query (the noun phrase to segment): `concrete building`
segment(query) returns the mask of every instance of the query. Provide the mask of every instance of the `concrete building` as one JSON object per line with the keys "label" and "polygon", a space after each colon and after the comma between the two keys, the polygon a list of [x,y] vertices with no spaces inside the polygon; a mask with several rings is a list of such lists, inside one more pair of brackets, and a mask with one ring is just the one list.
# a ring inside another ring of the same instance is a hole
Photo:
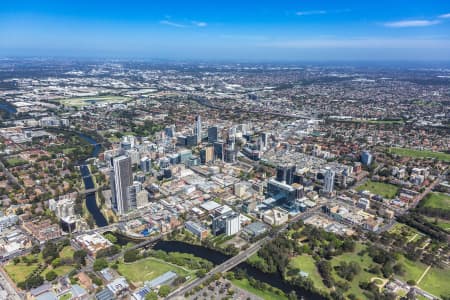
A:
{"label": "concrete building", "polygon": [[120,156],[113,159],[113,168],[110,180],[111,184],[112,198],[112,204],[114,209],[120,214],[124,214],[130,210],[130,206],[128,196],[128,187],[132,185],[132,175],[131,158],[124,156]]}
{"label": "concrete building", "polygon": [[194,134],[195,135],[197,140],[196,141],[197,144],[201,143],[202,139],[202,129],[201,116],[199,115],[195,117],[195,121]]}
{"label": "concrete building", "polygon": [[185,224],[185,228],[190,232],[196,236],[201,240],[207,237],[208,235],[208,230],[202,227],[201,225],[191,221],[187,221]]}
{"label": "concrete building", "polygon": [[224,233],[228,236],[231,235],[235,234],[240,231],[240,224],[239,213],[233,212],[235,211],[229,210],[231,211],[227,211],[227,213],[219,215],[215,217],[214,218],[212,224],[212,231],[214,235],[218,235]]}
{"label": "concrete building", "polygon": [[362,164],[366,165],[367,166],[371,165],[373,160],[373,158],[370,152],[366,151],[363,151],[361,154],[361,160]]}
{"label": "concrete building", "polygon": [[335,172],[330,168],[326,168],[325,174],[324,177],[324,192],[330,194],[333,192],[334,188],[334,184]]}
{"label": "concrete building", "polygon": [[214,126],[208,128],[208,141],[209,143],[213,143],[217,141],[218,139],[218,127]]}
{"label": "concrete building", "polygon": [[273,226],[278,226],[283,224],[287,222],[288,220],[289,215],[288,211],[278,207],[271,209],[264,212],[263,217],[263,221]]}
{"label": "concrete building", "polygon": [[147,157],[143,157],[140,161],[140,169],[145,173],[149,173],[151,170],[151,159]]}

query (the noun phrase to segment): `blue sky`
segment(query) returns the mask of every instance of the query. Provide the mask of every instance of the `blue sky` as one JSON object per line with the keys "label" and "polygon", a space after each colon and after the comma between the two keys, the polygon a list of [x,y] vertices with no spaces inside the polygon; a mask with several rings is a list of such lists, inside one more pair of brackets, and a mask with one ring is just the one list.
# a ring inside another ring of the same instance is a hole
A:
{"label": "blue sky", "polygon": [[145,1],[47,0],[2,0],[0,7],[0,55],[106,57],[133,57],[140,58],[245,60],[450,60],[450,1],[425,0],[329,1],[320,0],[236,1],[169,1],[149,0]]}

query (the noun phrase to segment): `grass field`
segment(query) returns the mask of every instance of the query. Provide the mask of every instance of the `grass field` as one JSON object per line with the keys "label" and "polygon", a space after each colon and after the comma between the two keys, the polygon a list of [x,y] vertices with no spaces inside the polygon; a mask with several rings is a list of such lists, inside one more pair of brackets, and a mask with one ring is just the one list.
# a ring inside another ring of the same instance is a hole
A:
{"label": "grass field", "polygon": [[73,258],[74,250],[72,247],[68,246],[67,246],[63,248],[60,253],[60,256],[63,260],[64,258],[68,259],[72,259]]}
{"label": "grass field", "polygon": [[450,210],[450,196],[444,193],[434,192],[430,192],[432,193],[427,194],[425,198],[422,201],[421,206],[426,207],[443,209],[444,210]]}
{"label": "grass field", "polygon": [[92,97],[78,97],[61,99],[55,100],[65,106],[79,107],[83,107],[88,105],[97,104],[105,104],[120,103],[125,102],[130,100],[130,98],[121,96],[94,96]]}
{"label": "grass field", "polygon": [[441,219],[437,218],[439,219],[433,218],[435,217],[425,217],[426,220],[434,224],[437,219],[437,225],[437,226],[445,230],[450,232],[450,221],[445,220]]}
{"label": "grass field", "polygon": [[22,282],[22,281],[26,280],[33,271],[37,269],[40,263],[44,264],[44,261],[42,257],[42,253],[37,254],[31,254],[24,256],[29,260],[37,259],[37,261],[28,265],[22,261],[23,257],[20,257],[21,261],[17,264],[14,264],[13,261],[8,262],[8,264],[4,266],[5,271],[6,271],[12,280],[16,283]]}
{"label": "grass field", "polygon": [[397,186],[390,184],[368,180],[363,184],[357,187],[356,189],[357,191],[366,190],[370,191],[371,193],[379,195],[385,198],[391,199],[395,197],[397,193],[399,188]]}
{"label": "grass field", "polygon": [[334,267],[339,265],[341,261],[342,262],[357,262],[361,268],[360,273],[354,277],[350,284],[350,288],[346,294],[346,295],[353,294],[359,299],[365,299],[363,291],[359,286],[359,282],[368,282],[374,275],[364,270],[369,268],[371,264],[374,264],[371,258],[370,258],[366,252],[362,257],[357,254],[367,246],[357,243],[354,252],[349,253],[345,253],[341,255],[334,258],[331,262],[333,269],[333,274],[334,278],[340,280],[344,280],[338,275],[334,269]]}
{"label": "grass field", "polygon": [[[4,268],[10,277],[16,284],[25,281],[33,271],[37,269],[40,263],[45,264],[42,257],[42,253],[38,254],[30,254],[26,256],[30,261],[35,258],[38,260],[34,263],[31,263],[29,266],[23,262],[21,256],[21,262],[15,265],[11,260]],[[59,276],[67,274],[74,269],[74,265],[66,264],[53,269],[51,265],[50,265],[45,268],[40,275],[44,277],[51,269]],[[60,258],[72,258],[74,250],[70,246],[66,246],[60,253]]]}
{"label": "grass field", "polygon": [[389,153],[392,153],[397,155],[410,157],[415,158],[435,158],[443,161],[450,162],[450,154],[441,152],[437,152],[426,150],[419,150],[404,148],[399,148],[393,147],[389,149]]}
{"label": "grass field", "polygon": [[234,236],[235,235],[228,236],[225,234],[221,234],[211,239],[215,246],[219,246],[223,244],[227,241],[232,239]]}
{"label": "grass field", "polygon": [[389,232],[394,234],[400,235],[407,238],[407,241],[413,241],[417,240],[424,235],[417,230],[407,225],[400,223],[396,223],[389,231]]}
{"label": "grass field", "polygon": [[144,281],[151,280],[171,270],[181,276],[185,276],[189,273],[181,268],[153,258],[145,258],[132,263],[120,263],[118,268],[118,272],[129,280],[135,284],[139,285],[143,283]]}
{"label": "grass field", "polygon": [[309,255],[302,255],[294,258],[290,261],[289,266],[290,267],[300,269],[300,270],[308,273],[308,277],[314,282],[314,285],[317,289],[326,291],[327,289],[325,285],[323,283],[322,278],[319,273],[315,264],[315,260]]}
{"label": "grass field", "polygon": [[422,289],[436,296],[446,296],[450,295],[450,269],[445,269],[431,268],[419,284]]}
{"label": "grass field", "polygon": [[27,163],[27,161],[22,159],[23,158],[17,157],[11,157],[6,159],[6,163],[8,167],[14,167],[22,165]]}
{"label": "grass field", "polygon": [[406,282],[406,281],[411,280],[417,281],[426,269],[427,267],[426,265],[420,262],[414,262],[405,258],[404,256],[400,256],[398,260],[398,262],[402,263],[405,267],[405,271],[404,275],[400,276],[397,277],[399,277]]}
{"label": "grass field", "polygon": [[232,281],[233,284],[240,288],[258,296],[266,300],[270,300],[277,299],[286,300],[288,299],[284,293],[282,293],[281,297],[279,294],[269,291],[262,291],[251,286],[250,285],[247,279],[243,278],[245,279],[240,280],[234,279]]}

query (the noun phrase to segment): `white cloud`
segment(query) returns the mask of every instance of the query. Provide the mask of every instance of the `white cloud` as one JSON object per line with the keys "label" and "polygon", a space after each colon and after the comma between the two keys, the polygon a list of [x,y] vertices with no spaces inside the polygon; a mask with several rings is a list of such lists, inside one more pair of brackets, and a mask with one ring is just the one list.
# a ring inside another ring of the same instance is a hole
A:
{"label": "white cloud", "polygon": [[196,21],[192,21],[188,23],[172,22],[174,21],[167,20],[163,20],[159,22],[161,23],[159,24],[170,26],[179,28],[198,27],[206,27],[208,24],[205,22]]}
{"label": "white cloud", "polygon": [[164,20],[160,21],[160,24],[165,25],[166,25],[179,28],[185,28],[186,26],[186,25],[170,21],[166,20]]}
{"label": "white cloud", "polygon": [[438,17],[441,18],[445,19],[450,18],[450,13],[446,13],[448,14],[443,14]]}
{"label": "white cloud", "polygon": [[318,15],[330,14],[334,14],[350,12],[350,9],[339,9],[337,10],[318,10],[300,11],[296,12],[296,15],[299,16]]}
{"label": "white cloud", "polygon": [[403,20],[401,21],[389,22],[382,24],[387,27],[398,28],[417,27],[425,27],[435,25],[440,23],[440,21],[436,20]]}
{"label": "white cloud", "polygon": [[192,21],[191,23],[196,26],[199,27],[206,27],[208,24],[206,22]]}
{"label": "white cloud", "polygon": [[313,15],[318,15],[325,14],[328,12],[325,10],[313,10],[309,11],[300,11],[296,12],[296,15],[300,16]]}

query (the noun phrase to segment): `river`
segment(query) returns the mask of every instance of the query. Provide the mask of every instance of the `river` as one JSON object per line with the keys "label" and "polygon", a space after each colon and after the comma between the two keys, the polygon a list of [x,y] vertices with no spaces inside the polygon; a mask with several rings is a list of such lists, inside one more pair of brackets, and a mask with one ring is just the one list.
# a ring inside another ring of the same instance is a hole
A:
{"label": "river", "polygon": [[[285,281],[279,273],[265,273],[245,262],[243,262],[234,268],[233,271],[240,269],[244,270],[251,277],[262,282],[264,282],[281,290],[287,294],[294,290],[299,298],[302,297],[306,300],[326,300],[322,296],[315,294],[300,287],[291,284]],[[215,265],[220,265],[231,257],[218,251],[201,246],[178,241],[174,241],[158,240],[151,248],[155,250],[162,250],[166,252],[175,252],[188,253],[207,260],[211,262]],[[117,239],[117,243],[122,246],[126,245],[130,242],[138,243],[143,240],[136,240],[114,232],[105,232],[115,235]]]}
{"label": "river", "polygon": [[[240,269],[244,270],[251,277],[262,282],[264,282],[281,290],[287,294],[294,290],[298,297],[302,297],[307,300],[324,300],[324,298],[319,295],[310,292],[300,287],[291,284],[285,281],[279,273],[265,273],[245,262],[243,262],[234,268],[233,270]],[[205,247],[177,241],[167,241],[161,240],[156,243],[153,248],[155,250],[162,250],[168,252],[176,252],[189,253],[195,256],[203,258],[210,261],[215,265],[221,264],[231,257],[222,253]]]}
{"label": "river", "polygon": [[[98,227],[103,227],[108,225],[107,220],[101,212],[97,204],[96,199],[96,192],[86,194],[86,206],[90,214],[92,215],[95,222]],[[93,181],[92,176],[86,162],[80,165],[80,170],[83,180],[86,191],[87,189],[95,188]],[[92,149],[91,157],[97,157],[101,149],[101,145],[91,137],[86,135],[82,133],[77,133],[81,138],[89,143],[94,146],[93,151]]]}

